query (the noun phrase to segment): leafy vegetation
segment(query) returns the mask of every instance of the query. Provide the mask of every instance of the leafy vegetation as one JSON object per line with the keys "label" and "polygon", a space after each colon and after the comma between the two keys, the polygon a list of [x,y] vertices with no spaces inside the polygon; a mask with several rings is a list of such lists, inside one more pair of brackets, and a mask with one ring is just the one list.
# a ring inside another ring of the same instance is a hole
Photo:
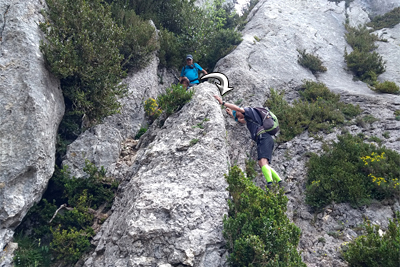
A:
{"label": "leafy vegetation", "polygon": [[67,109],[66,116],[81,119],[76,124],[82,121],[83,116],[90,125],[99,122],[103,118],[118,111],[120,107],[117,98],[125,94],[125,88],[119,84],[124,73],[121,69],[121,62],[123,58],[119,52],[119,47],[123,44],[124,31],[116,25],[111,16],[110,8],[102,4],[100,0],[87,1],[81,0],[46,0],[49,10],[46,14],[46,22],[40,24],[41,29],[45,33],[47,41],[42,43],[40,47],[50,71],[60,79]]}
{"label": "leafy vegetation", "polygon": [[374,42],[379,40],[378,35],[371,34],[365,25],[360,25],[357,27],[352,27],[346,22],[345,27],[347,31],[345,35],[346,40],[353,50],[349,55],[345,49],[345,59],[348,69],[354,73],[356,77],[368,84],[372,90],[379,92],[396,94],[399,93],[399,87],[393,82],[385,81],[381,83],[377,81],[377,77],[385,71],[385,63],[380,55],[374,51],[377,47]]}
{"label": "leafy vegetation", "polygon": [[67,167],[61,169],[57,169],[42,200],[38,204],[31,208],[24,220],[17,229],[17,240],[21,241],[14,260],[22,264],[16,266],[47,266],[51,263],[50,259],[61,261],[65,264],[74,264],[81,256],[84,253],[90,249],[90,241],[95,233],[93,226],[102,222],[97,216],[109,210],[112,204],[118,183],[114,182],[110,179],[106,178],[104,168],[97,169],[91,162],[87,162],[84,170],[88,176],[80,179],[71,177]]}
{"label": "leafy vegetation", "polygon": [[370,90],[376,91],[382,93],[398,94],[400,91],[399,85],[398,87],[395,82],[385,81],[382,83],[381,83],[377,81],[375,83],[374,81],[373,87],[369,87],[372,89]]}
{"label": "leafy vegetation", "polygon": [[246,177],[238,167],[235,166],[230,169],[229,174],[225,176],[229,185],[228,190],[232,198],[228,200],[229,208],[228,216],[224,216],[224,226],[223,235],[226,240],[229,253],[228,261],[232,267],[250,266],[254,267],[269,266],[306,266],[302,261],[300,256],[296,248],[299,242],[300,234],[300,229],[292,223],[289,220],[285,214],[288,200],[281,189],[276,195],[267,189],[265,191],[255,185],[250,178]]}
{"label": "leafy vegetation", "polygon": [[400,247],[400,226],[399,221],[400,215],[397,211],[396,216],[393,220],[389,220],[388,230],[381,237],[379,233],[379,225],[373,225],[369,222],[364,225],[365,235],[357,237],[354,241],[347,245],[346,250],[342,252],[344,259],[348,262],[350,267],[373,266],[380,266],[395,267],[400,266],[400,259],[399,255]]}
{"label": "leafy vegetation", "polygon": [[276,141],[283,142],[290,140],[307,129],[310,133],[315,133],[319,131],[329,131],[336,126],[344,123],[346,119],[350,119],[362,112],[358,105],[346,104],[339,101],[340,96],[331,92],[324,84],[311,81],[305,81],[301,93],[301,100],[295,101],[290,106],[284,99],[282,94],[278,94],[275,90],[271,89],[271,94],[265,105],[270,108],[273,113],[278,117],[280,126],[280,133]]}
{"label": "leafy vegetation", "polygon": [[378,148],[372,144],[364,143],[361,137],[346,134],[338,137],[339,141],[333,144],[329,147],[325,145],[325,152],[321,155],[312,154],[310,159],[307,164],[308,170],[306,197],[306,202],[311,206],[315,208],[321,208],[329,204],[333,201],[337,203],[348,202],[354,205],[362,204],[371,199],[375,199],[380,200],[397,196],[399,195],[399,188],[400,156],[397,152],[383,147]]}
{"label": "leafy vegetation", "polygon": [[51,260],[49,252],[49,247],[42,245],[40,240],[32,240],[27,237],[20,235],[15,235],[14,242],[18,243],[18,249],[15,253],[14,262],[15,266],[28,267],[41,266],[45,267],[49,267]]}
{"label": "leafy vegetation", "polygon": [[161,94],[157,97],[157,102],[159,107],[164,111],[165,111],[167,116],[168,116],[181,109],[184,105],[190,101],[195,91],[191,90],[187,90],[183,87],[179,85],[171,85],[170,87],[166,89],[165,93]]}
{"label": "leafy vegetation", "polygon": [[397,7],[383,15],[379,15],[374,17],[371,21],[372,22],[367,23],[367,26],[371,27],[375,30],[378,30],[384,28],[392,28],[399,23],[400,23],[400,7]]}
{"label": "leafy vegetation", "polygon": [[138,132],[135,136],[134,139],[139,139],[143,134],[147,132],[148,128],[144,127],[141,127]]}
{"label": "leafy vegetation", "polygon": [[196,62],[206,69],[212,70],[218,60],[234,49],[241,41],[241,34],[234,28],[238,25],[240,18],[234,11],[234,4],[223,5],[221,0],[213,1],[213,4],[209,4],[204,8],[196,6],[193,1],[177,0],[166,1],[162,0],[149,0],[145,1],[139,0],[110,0],[107,2],[117,5],[133,11],[145,20],[151,19],[155,24],[158,29],[161,29],[161,36],[159,56],[161,65],[169,67],[178,68],[182,66],[186,54],[192,54]]}
{"label": "leafy vegetation", "polygon": [[313,54],[306,53],[306,50],[297,50],[300,55],[298,55],[298,63],[302,66],[309,69],[313,74],[315,74],[319,72],[326,72],[327,70],[327,68],[326,67],[321,64],[323,64],[320,58],[317,56],[311,55]]}
{"label": "leafy vegetation", "polygon": [[144,108],[145,114],[151,123],[155,120],[161,115],[162,111],[159,107],[156,100],[154,98],[150,98],[146,100],[144,104]]}

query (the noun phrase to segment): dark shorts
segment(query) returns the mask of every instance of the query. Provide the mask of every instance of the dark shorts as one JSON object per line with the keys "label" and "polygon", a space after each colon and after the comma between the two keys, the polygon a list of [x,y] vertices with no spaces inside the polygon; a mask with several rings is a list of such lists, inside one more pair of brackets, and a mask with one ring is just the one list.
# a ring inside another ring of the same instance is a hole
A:
{"label": "dark shorts", "polygon": [[258,160],[262,159],[260,158],[267,158],[270,165],[272,158],[272,154],[274,146],[274,141],[271,135],[267,133],[264,133],[259,136],[257,140],[257,146]]}

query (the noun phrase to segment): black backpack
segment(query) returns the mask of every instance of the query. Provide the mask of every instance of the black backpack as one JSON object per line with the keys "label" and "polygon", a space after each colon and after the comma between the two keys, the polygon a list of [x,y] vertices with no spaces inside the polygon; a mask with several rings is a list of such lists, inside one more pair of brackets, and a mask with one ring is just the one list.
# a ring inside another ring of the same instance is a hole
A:
{"label": "black backpack", "polygon": [[279,130],[279,123],[277,117],[267,108],[260,107],[256,107],[251,110],[257,112],[260,117],[262,121],[262,125],[248,118],[246,119],[250,122],[260,126],[257,130],[256,136],[257,134],[257,136],[263,133],[267,133],[271,135],[275,135]]}

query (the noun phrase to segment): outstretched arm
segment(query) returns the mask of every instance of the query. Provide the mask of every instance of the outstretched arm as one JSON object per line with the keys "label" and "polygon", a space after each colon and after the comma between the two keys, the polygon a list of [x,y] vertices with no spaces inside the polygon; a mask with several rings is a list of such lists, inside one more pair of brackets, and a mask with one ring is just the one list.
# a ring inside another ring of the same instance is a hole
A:
{"label": "outstretched arm", "polygon": [[[232,110],[233,110],[243,113],[245,112],[244,109],[237,106],[233,104],[230,103],[226,103],[225,101],[224,106],[226,107]],[[218,102],[222,105],[223,103],[222,99],[219,96],[215,95],[214,94],[214,98],[216,98]]]}

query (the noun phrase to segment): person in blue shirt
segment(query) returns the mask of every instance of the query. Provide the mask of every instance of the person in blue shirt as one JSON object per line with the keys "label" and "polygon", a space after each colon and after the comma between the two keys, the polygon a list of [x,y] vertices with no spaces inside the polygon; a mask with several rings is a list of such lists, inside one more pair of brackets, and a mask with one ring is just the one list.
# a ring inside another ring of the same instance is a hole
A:
{"label": "person in blue shirt", "polygon": [[186,66],[183,67],[179,78],[179,82],[183,82],[181,81],[186,77],[189,81],[189,87],[199,84],[199,80],[198,71],[200,71],[204,73],[204,74],[208,74],[207,71],[202,68],[199,64],[195,63],[193,63],[193,56],[189,54],[189,55],[186,56]]}

